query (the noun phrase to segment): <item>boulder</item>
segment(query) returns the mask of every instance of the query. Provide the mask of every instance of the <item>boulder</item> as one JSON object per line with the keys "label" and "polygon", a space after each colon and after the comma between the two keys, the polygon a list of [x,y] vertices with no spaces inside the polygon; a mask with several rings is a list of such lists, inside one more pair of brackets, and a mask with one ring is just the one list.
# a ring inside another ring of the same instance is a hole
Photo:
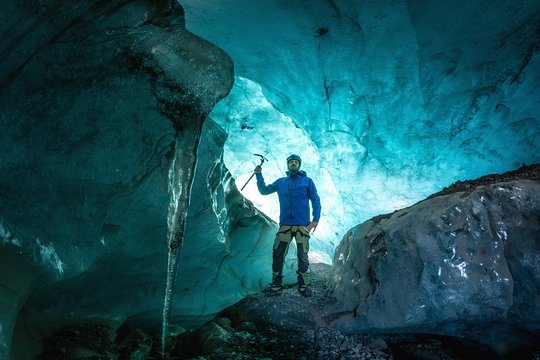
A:
{"label": "boulder", "polygon": [[500,353],[506,353],[517,347],[535,344],[540,332],[540,303],[536,300],[540,291],[540,182],[538,176],[532,179],[526,178],[492,182],[434,196],[415,205],[388,215],[374,218],[351,229],[344,237],[336,250],[330,284],[337,302],[331,306],[330,326],[349,332],[423,332],[463,337],[478,341],[495,349]]}

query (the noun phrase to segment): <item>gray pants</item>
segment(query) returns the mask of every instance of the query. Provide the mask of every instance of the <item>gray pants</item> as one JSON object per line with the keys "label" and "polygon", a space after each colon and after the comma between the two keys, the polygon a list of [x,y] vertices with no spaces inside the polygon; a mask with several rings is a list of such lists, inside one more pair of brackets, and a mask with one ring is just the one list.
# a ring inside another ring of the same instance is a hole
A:
{"label": "gray pants", "polygon": [[273,285],[281,285],[284,262],[290,244],[293,238],[295,238],[297,249],[298,268],[297,272],[298,276],[298,282],[300,286],[307,285],[305,277],[309,270],[309,264],[308,257],[310,233],[305,226],[280,226],[276,236],[273,248],[273,261],[272,265],[273,275]]}

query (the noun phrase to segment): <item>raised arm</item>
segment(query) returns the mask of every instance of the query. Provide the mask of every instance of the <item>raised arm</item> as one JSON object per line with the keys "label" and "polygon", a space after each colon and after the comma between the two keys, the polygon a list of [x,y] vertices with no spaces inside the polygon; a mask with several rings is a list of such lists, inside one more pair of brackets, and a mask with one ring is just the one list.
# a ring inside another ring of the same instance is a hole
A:
{"label": "raised arm", "polygon": [[277,190],[274,184],[266,185],[264,179],[262,175],[261,166],[256,166],[255,171],[257,181],[257,185],[259,192],[263,195],[267,195],[272,193],[277,191],[275,190]]}

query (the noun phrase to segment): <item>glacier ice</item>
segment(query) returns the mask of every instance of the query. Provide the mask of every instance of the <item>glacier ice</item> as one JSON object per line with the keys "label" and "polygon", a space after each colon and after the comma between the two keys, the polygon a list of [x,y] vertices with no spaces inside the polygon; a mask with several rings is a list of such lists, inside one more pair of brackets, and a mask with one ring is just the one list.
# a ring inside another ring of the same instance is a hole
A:
{"label": "glacier ice", "polygon": [[[515,169],[521,165],[540,161],[539,57],[535,55],[535,17],[540,16],[540,10],[536,3],[497,3],[478,1],[473,4],[412,1],[405,2],[377,1],[368,3],[340,1],[330,4],[324,1],[311,1],[309,5],[272,3],[263,9],[257,3],[246,1],[201,2],[188,0],[184,2],[186,10],[186,26],[221,47],[231,55],[236,69],[235,85],[229,97],[216,106],[211,115],[229,134],[225,154],[225,162],[236,178],[243,181],[254,165],[250,153],[261,152],[275,160],[265,169],[277,178],[284,169],[283,160],[291,152],[298,152],[306,160],[306,169],[322,189],[325,207],[319,245],[314,240],[314,250],[327,258],[343,233],[353,226],[374,216],[410,205],[454,181]],[[275,219],[275,204],[266,202],[250,192],[245,194]]]}

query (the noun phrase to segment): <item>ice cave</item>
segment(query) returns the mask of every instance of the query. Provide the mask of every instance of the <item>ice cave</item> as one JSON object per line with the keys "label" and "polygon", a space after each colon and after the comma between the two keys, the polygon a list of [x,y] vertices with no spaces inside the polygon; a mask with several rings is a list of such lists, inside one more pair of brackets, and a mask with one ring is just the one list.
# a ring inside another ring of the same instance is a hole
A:
{"label": "ice cave", "polygon": [[[0,359],[397,359],[540,358],[540,0],[526,0],[131,0],[99,1],[5,0],[1,11],[0,75]],[[314,275],[313,296],[306,298],[296,292],[296,246],[291,246],[285,260],[283,294],[272,298],[263,294],[272,278],[272,253],[281,210],[277,195],[261,195],[253,169],[259,164],[268,184],[287,175],[286,157],[294,153],[301,157],[301,168],[316,185],[323,212],[309,243],[309,261]]]}

